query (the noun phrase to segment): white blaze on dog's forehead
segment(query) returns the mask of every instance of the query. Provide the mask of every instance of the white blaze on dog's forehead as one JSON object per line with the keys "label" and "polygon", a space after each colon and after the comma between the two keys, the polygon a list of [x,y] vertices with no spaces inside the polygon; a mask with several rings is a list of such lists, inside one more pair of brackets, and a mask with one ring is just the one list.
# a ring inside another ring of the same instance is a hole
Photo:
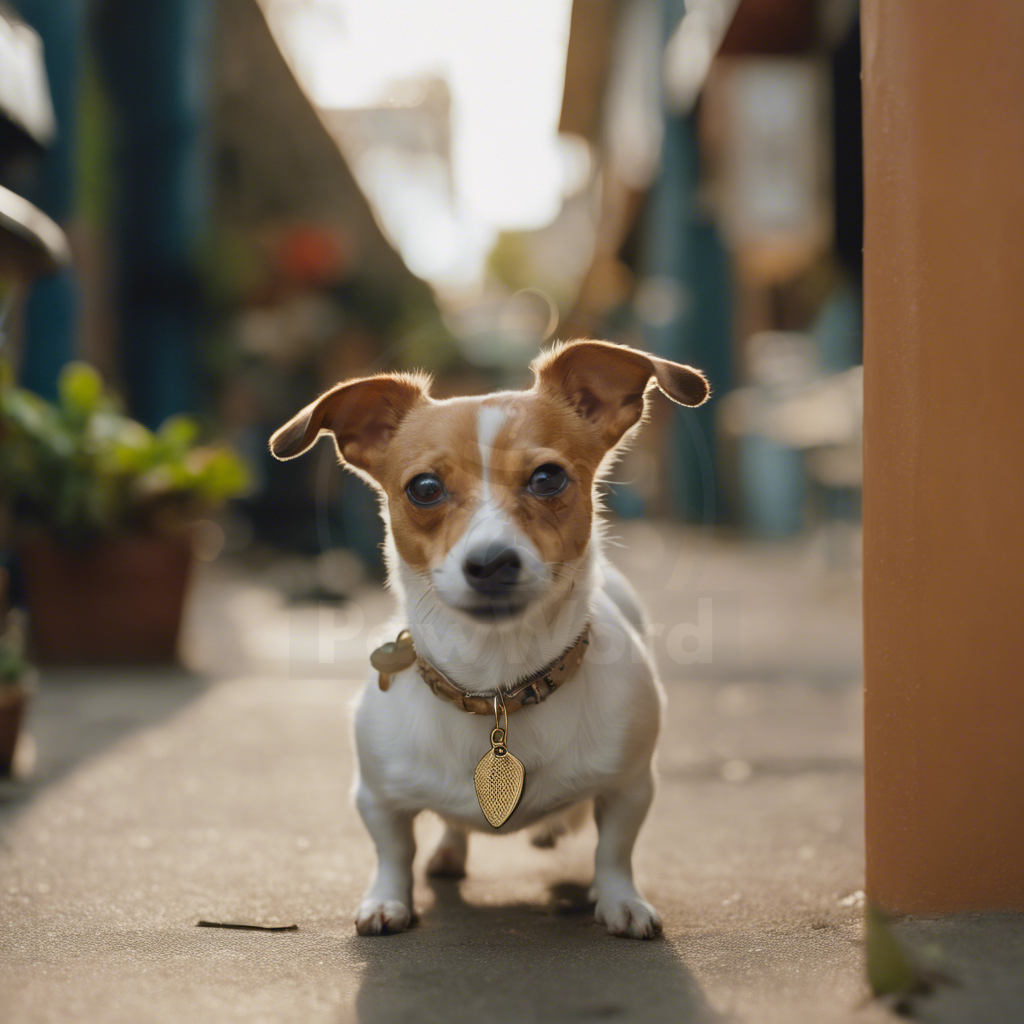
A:
{"label": "white blaze on dog's forehead", "polygon": [[477,418],[477,438],[480,452],[483,487],[486,501],[490,498],[490,468],[496,440],[499,432],[507,419],[508,411],[506,407],[494,404],[487,404],[480,407]]}
{"label": "white blaze on dog's forehead", "polygon": [[471,516],[461,537],[452,550],[460,565],[464,553],[472,548],[499,545],[511,546],[516,543],[517,537],[509,512],[496,498],[491,486],[491,472],[497,459],[496,440],[509,419],[510,408],[508,404],[489,402],[481,405],[477,413],[477,440],[479,451],[481,478],[481,501]]}

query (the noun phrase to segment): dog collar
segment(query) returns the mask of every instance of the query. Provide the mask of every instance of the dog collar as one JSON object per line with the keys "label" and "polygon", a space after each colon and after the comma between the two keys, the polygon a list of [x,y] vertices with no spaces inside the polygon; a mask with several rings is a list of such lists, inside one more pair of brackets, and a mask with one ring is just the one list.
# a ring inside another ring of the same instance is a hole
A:
{"label": "dog collar", "polygon": [[589,625],[570,647],[543,669],[517,682],[509,691],[495,690],[488,695],[468,693],[416,653],[410,631],[404,629],[396,639],[377,648],[371,655],[371,664],[378,670],[380,688],[386,691],[390,685],[391,675],[415,664],[421,677],[435,695],[449,701],[466,712],[479,715],[494,715],[495,723],[490,735],[491,749],[482,756],[473,773],[474,785],[482,813],[492,827],[497,828],[506,822],[520,801],[525,783],[525,767],[508,747],[508,717],[523,706],[542,702],[576,673],[589,645]]}
{"label": "dog collar", "polygon": [[415,663],[421,677],[435,695],[452,703],[466,712],[481,715],[495,714],[495,699],[502,701],[505,712],[510,715],[524,706],[541,703],[556,690],[570,680],[579,669],[589,645],[589,626],[587,626],[571,646],[541,670],[515,683],[511,689],[481,694],[469,694],[439,670],[416,653],[409,630],[403,630],[395,641],[382,645],[371,654],[371,663],[378,671],[380,689],[385,690],[390,686],[390,676]]}

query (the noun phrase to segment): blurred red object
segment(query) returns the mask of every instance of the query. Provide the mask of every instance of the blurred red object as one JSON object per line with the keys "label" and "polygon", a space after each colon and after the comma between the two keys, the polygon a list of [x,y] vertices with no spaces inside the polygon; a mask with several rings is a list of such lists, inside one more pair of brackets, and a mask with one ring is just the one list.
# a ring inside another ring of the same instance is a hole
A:
{"label": "blurred red object", "polygon": [[287,229],[278,237],[274,250],[274,263],[276,271],[285,279],[294,283],[314,285],[323,285],[338,281],[346,276],[351,260],[347,245],[337,231],[314,225],[302,225]]}

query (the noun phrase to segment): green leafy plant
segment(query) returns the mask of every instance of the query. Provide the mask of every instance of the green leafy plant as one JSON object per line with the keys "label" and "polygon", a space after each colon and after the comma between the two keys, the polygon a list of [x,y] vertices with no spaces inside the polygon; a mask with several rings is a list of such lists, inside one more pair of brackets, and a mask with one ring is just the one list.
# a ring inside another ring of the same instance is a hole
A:
{"label": "green leafy plant", "polygon": [[0,634],[0,687],[19,685],[32,670],[32,667],[25,657],[24,624],[22,616],[18,611],[10,611]]}
{"label": "green leafy plant", "polygon": [[[866,960],[867,976],[872,995],[877,999],[885,1000],[901,1016],[914,1016],[918,997],[930,995],[940,985],[954,985],[959,984],[953,977],[922,962],[921,956],[907,945],[897,936],[887,915],[869,903],[866,909]],[[933,943],[921,950],[933,965],[941,964],[943,957],[942,949]]]}
{"label": "green leafy plant", "polygon": [[69,363],[60,376],[58,401],[54,404],[14,385],[9,368],[0,364],[0,491],[16,523],[40,526],[68,543],[82,543],[104,534],[165,529],[214,508],[248,488],[248,471],[236,455],[227,448],[198,445],[199,427],[192,418],[178,415],[167,420],[157,431],[151,431],[122,412],[95,369],[85,363]]}

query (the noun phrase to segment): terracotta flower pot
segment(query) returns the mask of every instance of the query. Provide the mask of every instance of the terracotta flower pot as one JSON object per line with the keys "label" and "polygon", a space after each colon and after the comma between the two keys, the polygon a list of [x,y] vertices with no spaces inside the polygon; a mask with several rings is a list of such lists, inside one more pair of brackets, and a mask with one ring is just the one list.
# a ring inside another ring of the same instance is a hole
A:
{"label": "terracotta flower pot", "polygon": [[51,664],[112,663],[166,663],[175,659],[182,612],[192,564],[191,542],[185,536],[137,535],[101,539],[81,548],[62,545],[46,533],[38,533],[26,538],[18,548],[30,619],[30,635],[37,660]]}
{"label": "terracotta flower pot", "polygon": [[30,689],[29,687],[16,684],[0,684],[0,778],[11,775],[17,741],[19,736]]}

